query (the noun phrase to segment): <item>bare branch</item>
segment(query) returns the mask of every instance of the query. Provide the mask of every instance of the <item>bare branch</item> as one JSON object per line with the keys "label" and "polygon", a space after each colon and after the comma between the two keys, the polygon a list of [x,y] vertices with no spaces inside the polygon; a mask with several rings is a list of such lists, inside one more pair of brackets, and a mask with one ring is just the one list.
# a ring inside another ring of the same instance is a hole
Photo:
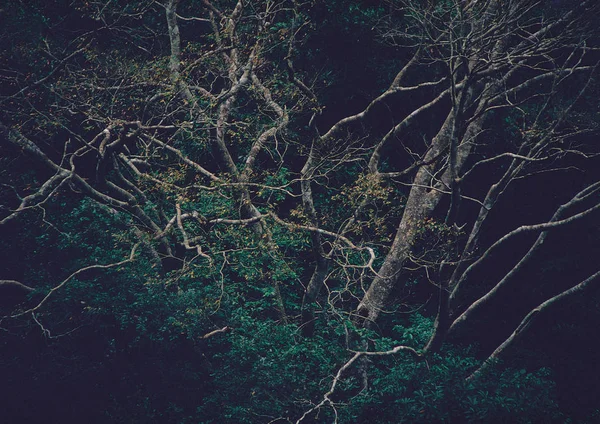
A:
{"label": "bare branch", "polygon": [[81,268],[74,272],[56,286],[49,290],[45,297],[35,306],[22,312],[7,316],[11,318],[17,318],[37,311],[49,300],[54,293],[62,288],[70,281],[81,274],[91,270],[112,268],[132,262],[135,258],[136,249],[139,247],[139,243],[134,245],[128,258],[122,261],[117,262],[105,265],[92,265]]}

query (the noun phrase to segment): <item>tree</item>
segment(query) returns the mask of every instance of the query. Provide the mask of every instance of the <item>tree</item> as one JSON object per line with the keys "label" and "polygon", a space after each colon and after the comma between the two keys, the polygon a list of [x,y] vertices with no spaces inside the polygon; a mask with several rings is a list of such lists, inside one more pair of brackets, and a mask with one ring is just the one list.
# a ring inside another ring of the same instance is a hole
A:
{"label": "tree", "polygon": [[[189,296],[202,317],[182,331],[208,338],[242,326],[241,312],[300,328],[304,337],[313,338],[319,322],[337,322],[347,339],[330,343],[355,351],[340,367],[322,401],[295,418],[300,422],[325,405],[335,406],[334,393],[353,364],[361,364],[363,390],[369,385],[369,364],[362,359],[411,351],[418,362],[439,352],[445,340],[457,336],[518,284],[525,268],[541,263],[537,255],[551,231],[589,220],[598,209],[599,176],[593,171],[596,157],[598,36],[594,23],[600,9],[595,1],[540,3],[528,0],[440,1],[392,1],[378,7],[356,2],[339,18],[354,29],[370,27],[385,44],[370,51],[396,54],[377,75],[386,85],[373,82],[360,105],[338,106],[343,99],[326,87],[342,83],[336,64],[323,66],[326,28],[319,28],[315,18],[339,3],[284,1],[88,1],[73,4],[58,0],[38,3],[9,2],[4,11],[0,132],[6,151],[0,228],[40,216],[59,233],[71,223],[60,207],[95,215],[92,227],[115,221],[115,254],[94,253],[95,265],[78,258],[66,274],[48,272],[59,283],[8,313],[7,318],[30,316],[46,335],[52,334],[38,314],[77,276],[95,269],[115,268],[132,277],[131,297],[143,292],[149,280],[182,297]],[[416,311],[426,302],[410,282],[417,280],[436,296],[436,317],[429,340],[422,346],[395,345],[375,352],[366,340],[388,336],[395,311]],[[469,382],[480,377],[529,326],[532,319],[572,294],[593,288],[597,271],[569,284],[555,284],[540,294],[532,287],[533,308],[518,327],[488,359],[468,369]],[[537,187],[554,183],[558,198],[532,208],[531,217],[504,219],[495,212],[508,202],[525,212],[522,180]],[[20,282],[9,274],[0,289],[18,289],[25,296],[45,280]],[[486,272],[492,261],[503,262],[500,253],[519,239],[517,254]],[[102,250],[101,243],[87,237],[82,244]],[[573,184],[573,168],[588,172]],[[32,175],[22,171],[23,162],[32,168]],[[265,297],[268,305],[250,300]]]}

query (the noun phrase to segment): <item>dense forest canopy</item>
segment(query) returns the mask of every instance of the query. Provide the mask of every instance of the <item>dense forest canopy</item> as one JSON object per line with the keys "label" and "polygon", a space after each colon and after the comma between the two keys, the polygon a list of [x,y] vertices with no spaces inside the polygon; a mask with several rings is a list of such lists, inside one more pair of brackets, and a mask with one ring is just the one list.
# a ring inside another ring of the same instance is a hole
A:
{"label": "dense forest canopy", "polygon": [[303,423],[597,422],[600,398],[592,390],[600,379],[593,337],[599,323],[600,186],[599,101],[600,5],[597,1],[469,0],[29,0],[5,0],[0,11],[0,252],[0,366],[6,378],[2,397],[14,422]]}

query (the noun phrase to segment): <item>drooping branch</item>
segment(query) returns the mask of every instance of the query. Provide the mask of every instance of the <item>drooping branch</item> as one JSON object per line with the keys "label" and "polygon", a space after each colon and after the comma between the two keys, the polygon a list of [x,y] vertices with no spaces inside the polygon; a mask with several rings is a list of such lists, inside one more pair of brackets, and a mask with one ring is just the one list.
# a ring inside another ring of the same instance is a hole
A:
{"label": "drooping branch", "polygon": [[88,271],[94,270],[114,268],[134,261],[136,252],[139,245],[139,242],[133,246],[127,259],[114,263],[103,265],[99,265],[97,264],[83,267],[74,272],[61,282],[50,290],[42,300],[35,306],[24,311],[10,315],[4,318],[17,318],[37,311],[51,298],[54,293],[58,291],[74,278]]}
{"label": "drooping branch", "polygon": [[0,280],[0,291],[12,291],[16,290],[21,293],[25,294],[33,292],[35,289],[20,282],[15,280]]}
{"label": "drooping branch", "polygon": [[0,226],[5,225],[9,223],[16,218],[23,212],[34,207],[39,207],[61,188],[62,185],[68,182],[70,174],[66,172],[59,171],[59,172],[43,183],[39,189],[33,193],[22,198],[18,207],[7,216],[0,220]]}

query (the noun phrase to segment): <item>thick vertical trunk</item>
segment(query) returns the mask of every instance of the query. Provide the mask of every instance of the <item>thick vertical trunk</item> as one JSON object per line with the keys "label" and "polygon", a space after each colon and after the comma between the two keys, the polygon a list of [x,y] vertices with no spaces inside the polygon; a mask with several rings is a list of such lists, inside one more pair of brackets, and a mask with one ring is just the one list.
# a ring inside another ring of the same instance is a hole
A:
{"label": "thick vertical trunk", "polygon": [[[302,314],[301,318],[302,322],[302,334],[309,337],[313,334],[314,326],[313,307],[319,293],[326,279],[329,268],[329,260],[326,256],[322,243],[320,233],[316,232],[311,232],[311,242],[315,265],[311,278],[305,289],[302,301]],[[309,156],[302,170],[302,179],[301,183],[302,199],[304,210],[312,225],[318,228],[318,219],[313,200],[311,184],[310,180],[314,169],[314,149],[310,149]]]}
{"label": "thick vertical trunk", "polygon": [[[364,320],[361,324],[368,326],[376,320],[383,309],[398,279],[400,273],[412,250],[420,223],[432,214],[440,199],[441,193],[435,190],[430,190],[431,182],[431,176],[434,172],[435,162],[419,169],[413,181],[413,185],[410,191],[402,218],[394,238],[393,243],[381,267],[357,308],[359,319]],[[438,157],[441,152],[447,148],[453,122],[453,116],[451,112],[436,137],[434,138],[432,147],[426,156],[425,161]]]}
{"label": "thick vertical trunk", "polygon": [[193,101],[193,96],[186,84],[182,81],[180,72],[181,64],[181,44],[179,28],[177,21],[177,16],[176,11],[179,0],[170,0],[165,3],[165,12],[168,29],[170,43],[170,47],[169,70],[172,83],[180,90],[181,90],[186,99],[191,102]]}
{"label": "thick vertical trunk", "polygon": [[329,261],[321,256],[316,258],[316,265],[310,280],[306,288],[303,296],[301,309],[302,333],[305,337],[309,337],[313,335],[314,331],[314,317],[313,310],[315,302],[322,286],[323,286],[329,270]]}
{"label": "thick vertical trunk", "polygon": [[[414,247],[416,237],[421,223],[427,218],[431,217],[439,202],[449,186],[452,176],[449,168],[444,172],[440,183],[432,184],[432,176],[435,170],[435,163],[419,169],[414,179],[400,224],[397,230],[392,246],[376,276],[364,296],[357,309],[358,316],[364,320],[362,324],[368,326],[377,319],[380,313],[384,308],[397,282],[405,263],[409,259]],[[473,146],[473,141],[482,130],[484,118],[479,118],[472,122],[467,128],[459,143],[456,155],[455,172],[459,172],[464,166]],[[433,141],[433,145],[425,158],[426,162],[438,156],[449,147],[449,143],[453,127],[453,112],[451,112]]]}

